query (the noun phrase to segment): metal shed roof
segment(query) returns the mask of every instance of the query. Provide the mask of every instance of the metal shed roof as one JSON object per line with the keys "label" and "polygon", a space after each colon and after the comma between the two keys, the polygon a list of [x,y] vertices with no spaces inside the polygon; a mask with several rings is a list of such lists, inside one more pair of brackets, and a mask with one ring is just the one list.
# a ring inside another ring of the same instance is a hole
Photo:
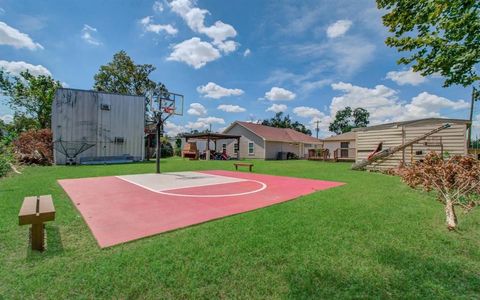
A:
{"label": "metal shed roof", "polygon": [[352,131],[354,132],[374,130],[378,130],[390,128],[394,128],[400,126],[416,124],[421,123],[440,123],[438,122],[447,123],[463,123],[467,125],[471,125],[471,121],[469,120],[461,119],[439,118],[423,118],[425,119],[420,119],[404,121],[381,124],[367,127],[358,128],[354,128]]}

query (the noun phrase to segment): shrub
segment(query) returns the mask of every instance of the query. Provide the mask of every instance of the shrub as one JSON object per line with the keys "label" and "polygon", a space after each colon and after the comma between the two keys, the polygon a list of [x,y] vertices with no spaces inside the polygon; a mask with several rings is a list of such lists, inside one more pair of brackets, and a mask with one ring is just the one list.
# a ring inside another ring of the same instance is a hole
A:
{"label": "shrub", "polygon": [[2,177],[6,175],[11,169],[9,153],[4,149],[0,146],[0,177]]}
{"label": "shrub", "polygon": [[461,207],[465,212],[468,212],[480,203],[480,162],[469,156],[450,156],[447,160],[433,152],[426,155],[425,159],[410,166],[399,170],[399,174],[408,185],[413,188],[419,187],[427,191],[433,191],[437,192],[437,200],[443,204],[445,208],[447,228],[451,230],[455,229],[457,225],[457,218],[455,208],[457,206]]}
{"label": "shrub", "polygon": [[161,144],[161,157],[163,158],[170,157],[174,155],[174,151],[172,146],[170,142],[162,141]]}
{"label": "shrub", "polygon": [[14,154],[17,160],[22,163],[30,164],[47,165],[51,165],[53,161],[53,152],[52,133],[50,129],[44,129],[36,130],[32,129],[25,132],[21,133],[17,139],[13,142],[14,146]]}

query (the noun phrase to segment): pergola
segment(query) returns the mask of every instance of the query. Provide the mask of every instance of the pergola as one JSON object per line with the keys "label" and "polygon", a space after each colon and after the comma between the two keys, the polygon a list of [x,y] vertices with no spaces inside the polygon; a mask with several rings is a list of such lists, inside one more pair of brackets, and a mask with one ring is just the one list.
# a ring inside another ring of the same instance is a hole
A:
{"label": "pergola", "polygon": [[185,142],[188,142],[190,140],[202,140],[206,141],[206,150],[207,152],[206,159],[210,159],[210,141],[213,141],[215,145],[215,149],[217,149],[217,141],[220,140],[228,140],[235,139],[237,142],[238,147],[237,154],[237,159],[240,159],[240,140],[241,136],[237,135],[233,135],[216,133],[200,133],[196,134],[186,134],[182,136],[185,138]]}

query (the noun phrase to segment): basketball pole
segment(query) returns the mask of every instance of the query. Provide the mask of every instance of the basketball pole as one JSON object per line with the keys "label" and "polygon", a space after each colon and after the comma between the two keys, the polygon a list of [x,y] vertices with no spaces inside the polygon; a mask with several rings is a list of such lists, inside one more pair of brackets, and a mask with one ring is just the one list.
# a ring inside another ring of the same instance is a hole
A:
{"label": "basketball pole", "polygon": [[158,113],[157,115],[156,126],[156,173],[159,174],[161,173],[160,166],[161,145],[161,140],[160,142],[161,134],[162,120],[161,113]]}

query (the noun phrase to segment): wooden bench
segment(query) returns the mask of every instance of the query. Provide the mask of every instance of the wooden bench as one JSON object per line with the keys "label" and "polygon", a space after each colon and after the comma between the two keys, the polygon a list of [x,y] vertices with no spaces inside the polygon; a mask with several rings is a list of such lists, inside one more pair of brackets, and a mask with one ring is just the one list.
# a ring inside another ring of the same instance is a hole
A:
{"label": "wooden bench", "polygon": [[234,163],[235,169],[236,170],[238,171],[238,167],[241,166],[249,167],[249,171],[252,172],[252,167],[253,169],[254,164],[250,163]]}
{"label": "wooden bench", "polygon": [[31,244],[32,250],[44,251],[44,222],[55,220],[55,209],[51,195],[44,195],[42,196],[37,196],[25,197],[19,213],[19,225],[26,225],[31,224]]}

